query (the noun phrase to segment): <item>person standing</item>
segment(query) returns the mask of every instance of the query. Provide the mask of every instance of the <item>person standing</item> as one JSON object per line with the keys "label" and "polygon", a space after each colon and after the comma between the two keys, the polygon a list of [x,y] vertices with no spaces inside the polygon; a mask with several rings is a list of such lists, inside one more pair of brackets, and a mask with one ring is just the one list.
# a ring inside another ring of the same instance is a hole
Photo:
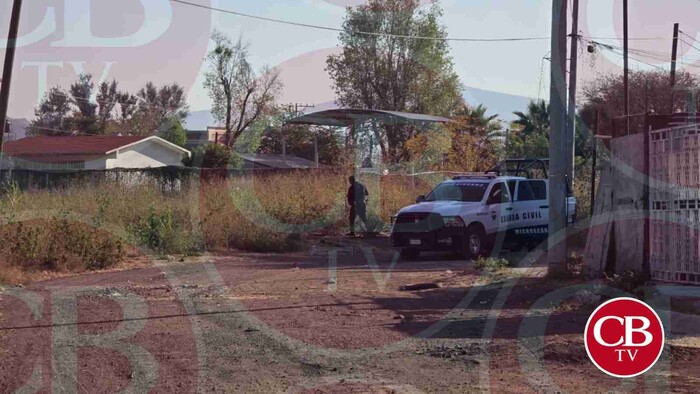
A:
{"label": "person standing", "polygon": [[367,201],[369,194],[366,187],[361,183],[356,181],[354,176],[349,177],[350,186],[347,193],[347,201],[350,208],[349,220],[350,228],[349,236],[355,236],[355,220],[358,216],[365,226],[366,228],[367,224],[366,211]]}

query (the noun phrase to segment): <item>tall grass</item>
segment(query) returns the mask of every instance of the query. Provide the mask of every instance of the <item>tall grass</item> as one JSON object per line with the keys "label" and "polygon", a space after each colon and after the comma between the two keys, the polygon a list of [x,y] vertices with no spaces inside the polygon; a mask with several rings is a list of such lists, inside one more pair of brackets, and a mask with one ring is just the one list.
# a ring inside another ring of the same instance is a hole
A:
{"label": "tall grass", "polygon": [[[150,186],[131,186],[104,184],[97,187],[79,187],[57,190],[20,191],[16,188],[7,189],[0,200],[0,230],[6,242],[0,249],[0,270],[35,269],[66,270],[99,269],[111,266],[124,257],[127,249],[136,247],[146,253],[165,254],[189,254],[210,251],[240,250],[262,252],[281,252],[299,250],[309,232],[338,233],[347,229],[346,191],[348,187],[347,176],[341,173],[300,171],[296,173],[248,176],[194,182],[178,193],[164,193]],[[362,175],[357,178],[366,185],[370,194],[367,231],[378,231],[385,229],[391,218],[401,207],[413,203],[417,194],[427,193],[438,180],[414,180],[409,177]]]}

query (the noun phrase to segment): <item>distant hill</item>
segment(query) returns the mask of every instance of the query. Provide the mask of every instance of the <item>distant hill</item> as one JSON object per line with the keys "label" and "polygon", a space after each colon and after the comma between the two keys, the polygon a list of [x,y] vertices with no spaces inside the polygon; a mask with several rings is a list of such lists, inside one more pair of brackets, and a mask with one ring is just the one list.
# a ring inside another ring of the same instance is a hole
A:
{"label": "distant hill", "polygon": [[[481,103],[488,108],[487,115],[497,114],[500,119],[504,121],[509,122],[518,118],[512,113],[515,111],[525,111],[529,102],[534,99],[526,97],[475,88],[468,87],[463,91],[463,96],[467,103],[472,106],[477,106]],[[217,125],[210,111],[204,110],[191,112],[186,121],[185,127],[189,130],[205,130],[208,126]],[[332,109],[337,107],[333,101],[329,101],[322,103],[317,103],[315,107],[307,109],[307,112],[316,112],[324,110]]]}
{"label": "distant hill", "polygon": [[500,119],[508,122],[518,118],[512,113],[515,111],[525,111],[532,98],[485,90],[469,87],[467,87],[463,93],[463,97],[469,105],[476,106],[482,104],[488,108],[487,115],[498,114]]}

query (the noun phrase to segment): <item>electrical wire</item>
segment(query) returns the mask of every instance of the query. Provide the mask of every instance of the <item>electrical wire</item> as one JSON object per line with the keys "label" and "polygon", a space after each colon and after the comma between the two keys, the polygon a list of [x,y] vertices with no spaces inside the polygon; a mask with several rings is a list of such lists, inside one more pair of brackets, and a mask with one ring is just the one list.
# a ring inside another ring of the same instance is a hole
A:
{"label": "electrical wire", "polygon": [[687,45],[688,45],[692,48],[698,51],[700,51],[700,48],[699,48],[688,42],[682,39],[679,41],[681,41]]}
{"label": "electrical wire", "polygon": [[[422,40],[442,41],[463,42],[508,42],[531,41],[549,40],[551,37],[527,37],[505,38],[460,38],[419,36],[359,31],[351,31],[350,34],[399,38]],[[348,32],[341,28],[303,23],[273,18],[266,17],[213,7],[182,0],[170,0],[171,2],[209,10],[238,16],[253,19],[299,27],[309,28],[337,32]]]}
{"label": "electrical wire", "polygon": [[81,132],[65,130],[38,126],[29,125],[27,129],[37,129],[62,133],[70,134],[71,136],[75,136],[79,135],[84,136],[95,136],[96,134],[81,133]]}

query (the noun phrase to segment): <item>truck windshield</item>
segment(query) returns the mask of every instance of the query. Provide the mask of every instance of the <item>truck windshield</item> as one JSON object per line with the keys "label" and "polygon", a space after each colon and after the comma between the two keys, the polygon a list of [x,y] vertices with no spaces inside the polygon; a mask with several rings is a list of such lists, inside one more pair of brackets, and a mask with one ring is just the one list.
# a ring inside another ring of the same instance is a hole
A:
{"label": "truck windshield", "polygon": [[435,188],[427,197],[425,201],[450,201],[473,202],[478,202],[482,200],[489,183],[475,182],[470,182],[468,183],[444,183]]}

